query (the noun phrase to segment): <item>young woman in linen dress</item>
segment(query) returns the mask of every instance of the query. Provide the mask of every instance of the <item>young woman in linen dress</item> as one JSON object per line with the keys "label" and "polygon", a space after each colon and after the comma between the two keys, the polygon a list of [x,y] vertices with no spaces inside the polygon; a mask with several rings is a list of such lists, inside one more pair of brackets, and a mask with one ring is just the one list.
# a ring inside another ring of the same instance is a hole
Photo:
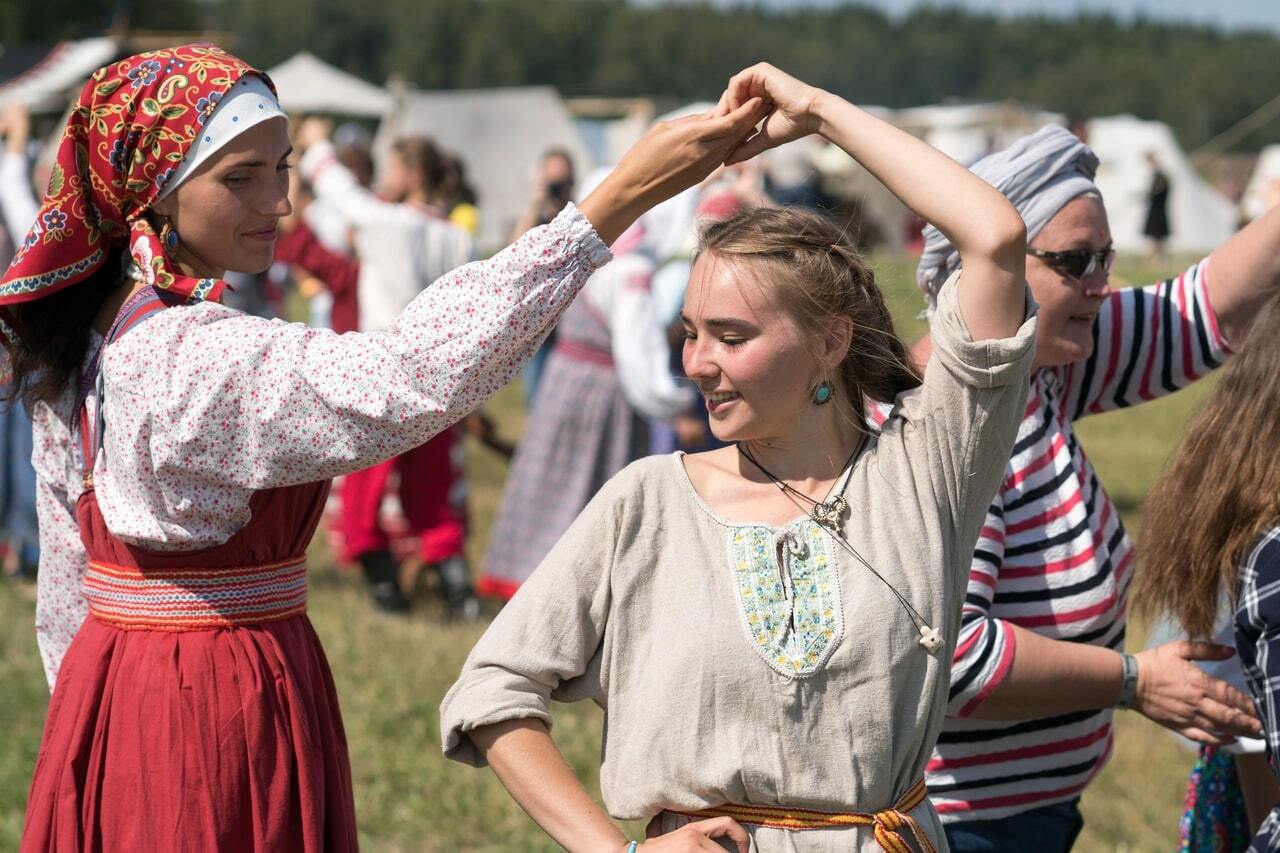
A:
{"label": "young woman in linen dress", "polygon": [[[737,150],[730,163],[815,131],[839,145],[963,248],[964,267],[947,285],[934,324],[937,354],[923,384],[911,366],[872,275],[833,222],[817,214],[778,209],[748,212],[706,231],[684,304],[686,372],[703,393],[716,436],[737,444],[703,454],[650,457],[633,464],[605,486],[480,640],[441,707],[444,754],[475,765],[490,764],[515,799],[554,840],[574,851],[765,851],[934,850],[945,845],[938,818],[923,793],[922,774],[941,724],[969,557],[1022,413],[1034,343],[1033,306],[1024,290],[1024,224],[1002,196],[939,152],[833,96],[761,64],[733,77],[723,99],[730,105],[761,95],[774,106],[760,133]],[[550,738],[551,700],[592,699],[607,710],[601,772],[604,802],[613,818],[650,820],[648,840],[628,839],[585,792]],[[882,434],[863,430],[864,396],[898,403]]]}

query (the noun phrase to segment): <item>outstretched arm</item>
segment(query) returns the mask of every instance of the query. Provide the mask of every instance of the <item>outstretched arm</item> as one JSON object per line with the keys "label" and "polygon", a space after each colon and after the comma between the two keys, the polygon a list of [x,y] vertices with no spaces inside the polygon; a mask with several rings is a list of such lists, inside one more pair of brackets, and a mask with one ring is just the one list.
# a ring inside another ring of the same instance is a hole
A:
{"label": "outstretched arm", "polygon": [[1014,336],[1025,318],[1025,226],[1015,208],[996,189],[923,141],[880,120],[836,96],[806,84],[763,62],[733,77],[725,94],[730,108],[750,97],[763,97],[774,107],[759,133],[746,142],[728,161],[733,163],[809,133],[819,133],[861,163],[914,212],[941,230],[959,251],[964,271],[959,306],[974,341]]}
{"label": "outstretched arm", "polygon": [[1242,344],[1253,320],[1264,302],[1280,288],[1280,205],[1276,205],[1235,235],[1211,254],[1209,259],[1207,289],[1220,326],[1228,342],[1234,346]]}

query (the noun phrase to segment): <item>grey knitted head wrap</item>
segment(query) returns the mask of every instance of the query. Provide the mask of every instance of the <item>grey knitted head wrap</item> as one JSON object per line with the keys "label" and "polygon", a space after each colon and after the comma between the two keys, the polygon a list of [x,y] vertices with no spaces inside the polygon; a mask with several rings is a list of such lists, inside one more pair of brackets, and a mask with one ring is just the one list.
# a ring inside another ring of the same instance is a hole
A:
{"label": "grey knitted head wrap", "polygon": [[[992,185],[1011,201],[1025,222],[1028,241],[1032,240],[1069,201],[1085,193],[1098,193],[1093,181],[1099,162],[1093,151],[1065,128],[1052,124],[1016,141],[1007,148],[984,157],[971,167],[971,171]],[[938,289],[960,265],[959,253],[941,232],[930,224],[924,231],[925,246],[917,269],[917,281],[931,309],[935,306]]]}

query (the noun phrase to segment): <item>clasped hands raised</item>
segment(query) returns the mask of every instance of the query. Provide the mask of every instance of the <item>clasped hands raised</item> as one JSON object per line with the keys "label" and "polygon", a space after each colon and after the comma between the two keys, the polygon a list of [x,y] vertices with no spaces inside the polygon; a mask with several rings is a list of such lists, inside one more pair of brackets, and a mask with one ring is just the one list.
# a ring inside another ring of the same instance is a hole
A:
{"label": "clasped hands raised", "polygon": [[624,156],[615,170],[580,206],[606,244],[611,243],[645,210],[704,180],[719,167],[744,161],[768,149],[821,129],[814,109],[824,93],[763,62],[734,75],[712,111],[655,124]]}

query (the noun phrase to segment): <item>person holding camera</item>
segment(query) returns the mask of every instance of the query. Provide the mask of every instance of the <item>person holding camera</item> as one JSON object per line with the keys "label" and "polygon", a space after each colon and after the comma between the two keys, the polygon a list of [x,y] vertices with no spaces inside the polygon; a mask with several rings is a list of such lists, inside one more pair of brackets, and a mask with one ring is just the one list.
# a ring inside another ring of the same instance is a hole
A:
{"label": "person holding camera", "polygon": [[[511,243],[533,228],[548,223],[572,200],[576,184],[574,166],[571,155],[563,148],[551,148],[544,152],[541,158],[530,203],[512,233]],[[526,408],[531,409],[546,361],[555,343],[556,334],[554,329],[543,345],[523,369],[521,376]]]}

